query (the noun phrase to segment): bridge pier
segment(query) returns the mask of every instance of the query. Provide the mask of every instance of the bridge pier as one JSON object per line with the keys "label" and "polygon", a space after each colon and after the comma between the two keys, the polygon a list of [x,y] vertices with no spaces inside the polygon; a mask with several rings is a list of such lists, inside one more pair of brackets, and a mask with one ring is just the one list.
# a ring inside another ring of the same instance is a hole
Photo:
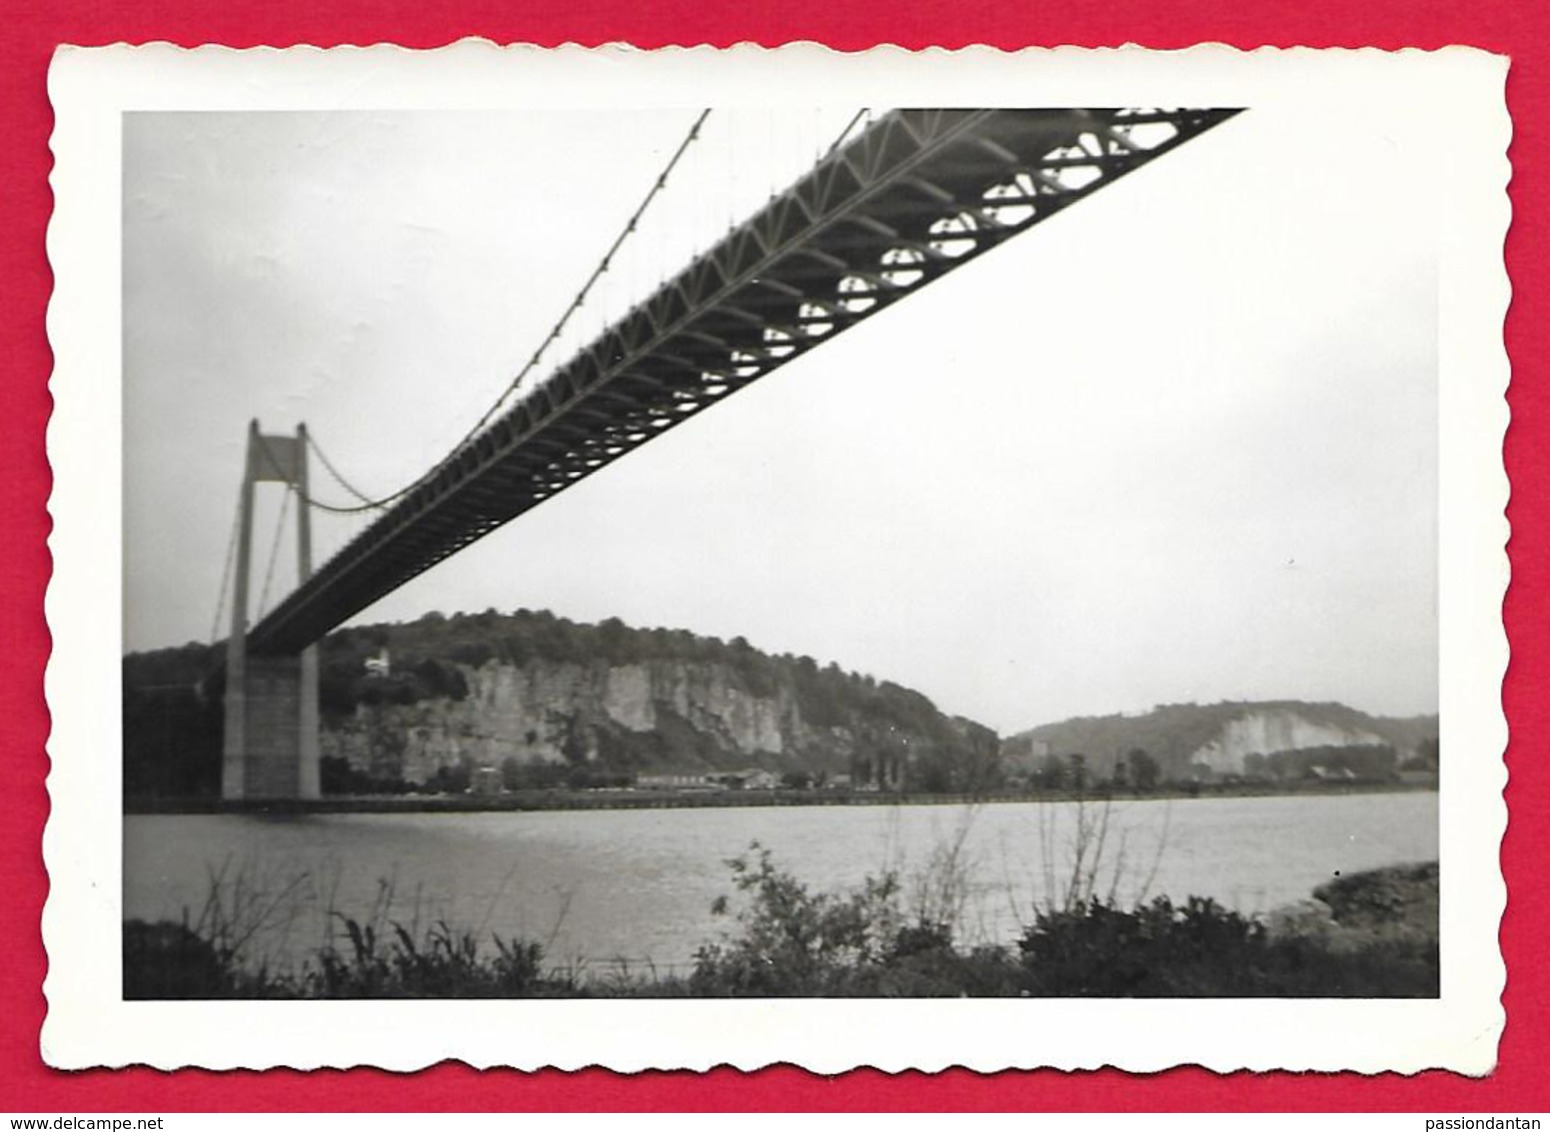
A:
{"label": "bridge pier", "polygon": [[311,572],[305,426],[299,426],[296,436],[262,435],[256,421],[250,423],[245,469],[239,503],[239,528],[230,635],[228,639],[223,744],[222,796],[225,800],[318,798],[320,794],[319,717],[319,678],[316,644],[291,654],[249,654],[247,638],[254,488],[258,482],[280,482],[297,491],[298,579],[304,582]]}
{"label": "bridge pier", "polygon": [[[229,735],[223,770],[223,796],[229,799],[254,798],[317,798],[320,793],[316,663],[315,648],[310,648],[301,656],[248,656],[243,686],[234,692],[241,701],[242,734]],[[230,691],[227,698],[228,719],[234,695]]]}

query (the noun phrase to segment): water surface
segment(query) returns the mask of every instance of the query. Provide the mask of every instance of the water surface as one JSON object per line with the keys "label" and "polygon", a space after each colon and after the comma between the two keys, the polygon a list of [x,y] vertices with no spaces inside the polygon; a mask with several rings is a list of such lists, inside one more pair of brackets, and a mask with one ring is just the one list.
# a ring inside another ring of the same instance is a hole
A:
{"label": "water surface", "polygon": [[[776,863],[818,890],[854,886],[888,868],[899,869],[908,902],[920,876],[943,875],[941,860],[954,846],[971,889],[964,916],[971,937],[1012,940],[1034,902],[1070,883],[1080,814],[1075,803],[1003,803],[978,807],[955,805],[774,807],[436,814],[352,814],[267,818],[244,815],[137,815],[125,817],[125,917],[199,919],[216,876],[222,878],[223,908],[264,923],[250,949],[274,963],[295,964],[341,923],[331,910],[362,919],[427,923],[441,916],[456,925],[545,940],[551,961],[650,963],[662,971],[680,968],[730,924],[710,913],[716,897],[734,892],[727,859],[746,854],[753,840],[772,851]],[[1207,896],[1250,915],[1303,897],[1334,875],[1438,856],[1437,794],[1418,792],[1318,797],[1301,796],[1115,802],[1095,879],[1099,892],[1128,900],[1140,893]],[[1090,805],[1085,818],[1096,823],[1102,812]]]}

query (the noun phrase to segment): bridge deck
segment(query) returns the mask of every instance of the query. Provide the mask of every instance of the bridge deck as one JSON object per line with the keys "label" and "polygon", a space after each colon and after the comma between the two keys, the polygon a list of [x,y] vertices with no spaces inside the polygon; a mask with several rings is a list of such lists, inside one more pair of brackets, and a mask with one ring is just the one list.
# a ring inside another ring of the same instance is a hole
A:
{"label": "bridge deck", "polygon": [[944,274],[1231,116],[1236,110],[1049,109],[1045,110],[903,110],[884,115],[617,322],[362,532],[251,630],[248,640],[252,652],[293,653],[441,560],[706,408]]}

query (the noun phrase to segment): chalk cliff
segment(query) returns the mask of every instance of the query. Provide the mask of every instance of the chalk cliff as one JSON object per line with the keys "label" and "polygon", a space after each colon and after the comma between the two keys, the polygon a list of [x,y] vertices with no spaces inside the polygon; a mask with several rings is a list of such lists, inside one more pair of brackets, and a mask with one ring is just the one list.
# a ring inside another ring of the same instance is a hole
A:
{"label": "chalk cliff", "polygon": [[999,740],[991,731],[969,721],[948,718],[918,692],[806,658],[765,654],[741,639],[725,642],[678,631],[632,629],[616,621],[587,626],[541,613],[484,614],[340,631],[324,642],[322,754],[376,779],[423,783],[450,768],[552,765],[640,773],[756,768],[854,777],[880,786],[967,789],[972,775],[993,772]]}
{"label": "chalk cliff", "polygon": [[845,725],[817,726],[805,719],[793,688],[779,685],[763,696],[740,687],[730,668],[715,663],[656,660],[618,665],[598,659],[587,662],[530,661],[520,665],[490,662],[479,668],[459,666],[468,688],[461,698],[436,697],[412,703],[360,703],[348,717],[328,720],[322,737],[322,754],[346,758],[354,767],[374,774],[424,782],[439,768],[466,762],[496,766],[511,757],[523,762],[602,762],[608,765],[672,765],[676,767],[758,765],[844,769],[857,748],[857,729]]}
{"label": "chalk cliff", "polygon": [[1219,734],[1195,750],[1187,761],[1193,766],[1202,766],[1220,774],[1243,774],[1248,755],[1261,755],[1323,747],[1365,747],[1386,745],[1386,740],[1370,729],[1339,725],[1310,718],[1308,714],[1287,707],[1249,712],[1224,724]]}

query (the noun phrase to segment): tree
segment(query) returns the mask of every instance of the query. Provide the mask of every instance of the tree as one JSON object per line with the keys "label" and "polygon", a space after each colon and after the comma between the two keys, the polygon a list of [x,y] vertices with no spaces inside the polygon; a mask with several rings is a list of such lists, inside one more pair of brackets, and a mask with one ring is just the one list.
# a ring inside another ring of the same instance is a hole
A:
{"label": "tree", "polygon": [[1050,754],[1045,757],[1042,768],[1037,776],[1039,784],[1043,789],[1050,791],[1058,791],[1065,786],[1068,776],[1068,767],[1066,761],[1058,755]]}
{"label": "tree", "polygon": [[503,788],[508,791],[514,791],[522,788],[524,784],[523,765],[515,756],[507,756],[501,761],[500,768]]}
{"label": "tree", "polygon": [[1084,792],[1088,781],[1088,771],[1086,755],[1082,753],[1072,753],[1068,759],[1072,789],[1078,793]]}
{"label": "tree", "polygon": [[566,760],[573,764],[583,764],[589,760],[590,750],[588,742],[589,729],[578,716],[572,716],[568,723],[566,734],[561,743],[561,752]]}
{"label": "tree", "polygon": [[431,793],[459,794],[468,793],[471,781],[471,768],[467,763],[461,762],[450,766],[445,765],[438,767],[425,784],[425,789]]}
{"label": "tree", "polygon": [[1139,792],[1150,792],[1156,788],[1160,775],[1160,766],[1156,759],[1146,751],[1140,748],[1133,748],[1128,752],[1125,760],[1129,767],[1129,778],[1135,790]]}
{"label": "tree", "polygon": [[600,644],[600,650],[604,658],[616,664],[627,663],[635,659],[635,634],[619,617],[611,617],[601,622],[597,627],[596,637]]}

